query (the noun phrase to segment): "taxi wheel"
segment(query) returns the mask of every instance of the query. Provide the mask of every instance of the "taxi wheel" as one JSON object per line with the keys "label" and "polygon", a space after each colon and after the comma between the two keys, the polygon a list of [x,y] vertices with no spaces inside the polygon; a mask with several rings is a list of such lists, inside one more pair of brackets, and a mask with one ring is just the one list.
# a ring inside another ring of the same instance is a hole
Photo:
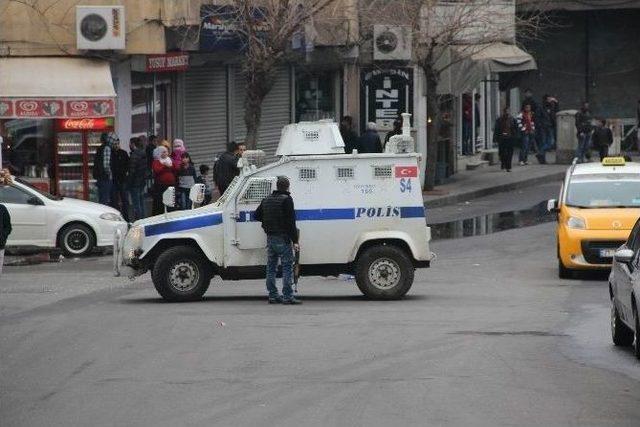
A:
{"label": "taxi wheel", "polygon": [[365,296],[371,299],[384,300],[400,299],[407,293],[413,284],[414,276],[414,268],[411,259],[405,251],[395,246],[387,245],[380,245],[368,248],[359,256],[356,265],[356,282],[358,287]]}
{"label": "taxi wheel", "polygon": [[172,302],[183,302],[200,300],[208,288],[213,274],[209,261],[197,250],[189,246],[178,246],[167,249],[159,256],[154,265],[152,272],[152,280],[157,291],[166,300]]}
{"label": "taxi wheel", "polygon": [[572,279],[574,276],[574,271],[564,266],[561,259],[558,259],[558,277],[561,279]]}
{"label": "taxi wheel", "polygon": [[634,334],[621,320],[613,298],[611,300],[611,328],[612,338],[614,345],[619,346],[629,346],[633,344],[634,340]]}

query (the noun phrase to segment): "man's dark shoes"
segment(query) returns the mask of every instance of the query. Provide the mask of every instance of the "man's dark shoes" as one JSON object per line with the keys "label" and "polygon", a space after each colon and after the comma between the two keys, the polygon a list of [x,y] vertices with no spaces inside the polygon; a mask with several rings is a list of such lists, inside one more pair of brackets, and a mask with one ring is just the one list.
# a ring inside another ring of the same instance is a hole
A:
{"label": "man's dark shoes", "polygon": [[284,302],[283,298],[279,296],[274,298],[269,297],[268,302],[270,304],[280,304]]}
{"label": "man's dark shoes", "polygon": [[287,305],[298,305],[302,304],[302,301],[295,298],[291,298],[289,299],[284,299],[282,302],[282,304]]}

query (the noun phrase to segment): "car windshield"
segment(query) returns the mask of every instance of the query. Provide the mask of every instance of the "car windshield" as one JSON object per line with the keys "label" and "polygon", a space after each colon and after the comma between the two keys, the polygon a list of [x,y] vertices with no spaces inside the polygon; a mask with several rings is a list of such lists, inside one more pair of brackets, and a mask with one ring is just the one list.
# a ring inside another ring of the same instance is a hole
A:
{"label": "car windshield", "polygon": [[625,174],[611,174],[609,175],[590,175],[574,177],[571,181],[567,194],[566,205],[581,208],[640,208],[640,179],[637,175]]}
{"label": "car windshield", "polygon": [[41,190],[31,184],[20,178],[14,178],[16,182],[17,182],[29,188],[34,191],[40,195],[49,199],[59,201],[57,200],[62,200],[62,196],[56,196],[49,193]]}

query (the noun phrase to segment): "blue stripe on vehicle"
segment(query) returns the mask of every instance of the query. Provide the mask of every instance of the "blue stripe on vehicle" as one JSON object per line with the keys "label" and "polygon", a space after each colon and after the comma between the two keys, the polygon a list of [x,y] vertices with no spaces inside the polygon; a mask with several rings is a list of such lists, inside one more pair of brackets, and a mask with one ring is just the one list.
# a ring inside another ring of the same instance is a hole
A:
{"label": "blue stripe on vehicle", "polygon": [[153,224],[145,226],[145,236],[151,236],[194,229],[218,225],[222,223],[222,213],[216,213],[216,214],[193,217],[185,218],[157,224]]}
{"label": "blue stripe on vehicle", "polygon": [[413,207],[401,207],[400,209],[402,218],[424,218],[425,216],[425,208],[422,206],[417,206]]}
{"label": "blue stripe on vehicle", "polygon": [[333,220],[351,220],[355,219],[355,208],[339,208],[335,209],[312,209],[296,210],[296,219],[300,221],[310,221]]}

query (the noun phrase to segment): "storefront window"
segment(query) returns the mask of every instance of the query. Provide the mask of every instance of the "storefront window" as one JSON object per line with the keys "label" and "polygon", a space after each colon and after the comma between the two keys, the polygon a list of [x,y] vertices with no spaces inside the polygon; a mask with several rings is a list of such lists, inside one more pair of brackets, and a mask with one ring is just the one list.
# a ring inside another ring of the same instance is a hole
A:
{"label": "storefront window", "polygon": [[171,132],[171,94],[172,84],[171,77],[158,73],[145,73],[132,72],[132,136],[155,134],[165,138],[169,136]]}
{"label": "storefront window", "polygon": [[2,159],[3,167],[9,168],[14,175],[33,177],[48,177],[50,172],[49,167],[53,162],[54,135],[53,128],[53,120],[47,119],[12,119],[0,121],[0,134],[3,138],[2,153]]}
{"label": "storefront window", "polygon": [[296,94],[295,114],[296,122],[305,121],[313,121],[323,119],[332,119],[337,120],[338,115],[335,108],[334,72],[308,73],[299,70],[296,74]]}

